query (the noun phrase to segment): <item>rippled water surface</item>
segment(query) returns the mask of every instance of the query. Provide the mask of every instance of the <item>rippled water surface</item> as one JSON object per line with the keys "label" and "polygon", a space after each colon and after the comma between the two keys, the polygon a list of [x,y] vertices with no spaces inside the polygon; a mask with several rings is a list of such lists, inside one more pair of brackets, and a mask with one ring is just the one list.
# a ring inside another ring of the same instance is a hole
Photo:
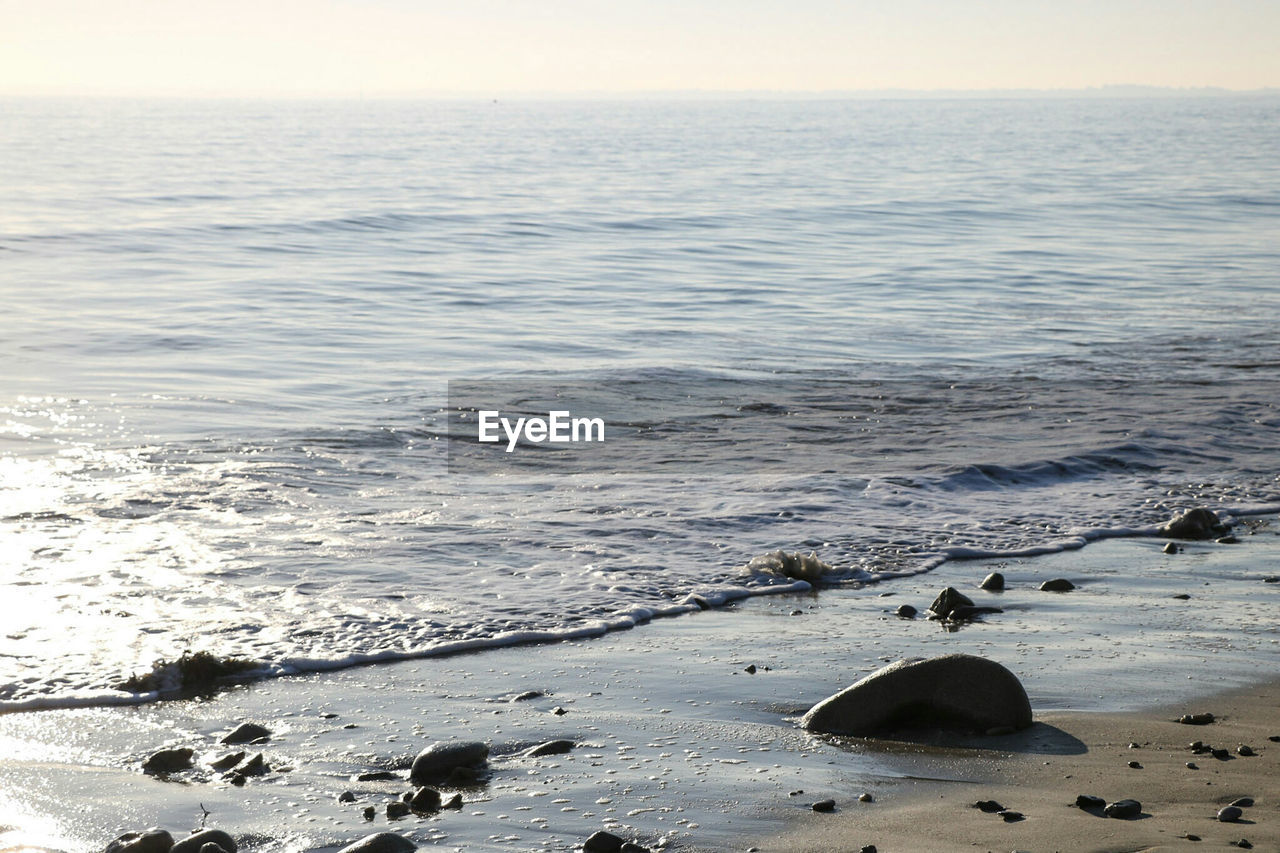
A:
{"label": "rippled water surface", "polygon": [[[592,632],[686,607],[690,592],[720,598],[790,582],[742,570],[752,556],[775,548],[817,550],[845,582],[892,581],[951,556],[1063,546],[1103,533],[1145,528],[1194,503],[1234,512],[1280,502],[1280,164],[1274,144],[1278,99],[569,103],[3,101],[0,141],[0,699],[9,707],[103,696],[119,678],[190,649],[251,656],[280,671],[537,637]],[[466,470],[445,463],[447,383],[483,379],[544,389],[549,381],[655,404],[628,422],[708,440],[649,444],[567,474],[549,461]]]}

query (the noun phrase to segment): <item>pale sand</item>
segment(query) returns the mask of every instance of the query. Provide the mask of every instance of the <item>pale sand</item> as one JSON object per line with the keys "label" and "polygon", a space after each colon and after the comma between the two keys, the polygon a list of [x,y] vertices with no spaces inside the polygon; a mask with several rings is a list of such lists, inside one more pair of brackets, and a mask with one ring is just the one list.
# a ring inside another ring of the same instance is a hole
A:
{"label": "pale sand", "polygon": [[[1246,838],[1257,851],[1280,851],[1280,744],[1267,739],[1280,734],[1280,680],[1179,706],[1129,713],[1046,712],[1028,734],[997,740],[1003,748],[948,748],[873,744],[872,750],[901,753],[896,760],[933,770],[929,775],[972,780],[955,782],[920,781],[870,803],[858,802],[856,792],[838,800],[836,814],[807,813],[783,834],[751,843],[762,851],[856,851],[874,843],[879,853],[903,851],[1079,851],[1236,850],[1232,843]],[[1142,817],[1132,820],[1109,819],[1074,807],[1077,794],[1091,794],[1113,801],[1129,797],[1143,803]],[[1255,799],[1238,823],[1218,822],[1217,809],[1244,795]],[[977,800],[994,800],[1026,817],[1012,824],[972,807]],[[1196,740],[1231,750],[1229,760],[1193,754],[1187,745]],[[1181,713],[1207,711],[1216,714],[1218,721],[1203,727],[1174,722]],[[1243,743],[1257,751],[1257,757],[1238,757],[1234,751]],[[1140,762],[1141,770],[1128,767],[1130,761]]]}

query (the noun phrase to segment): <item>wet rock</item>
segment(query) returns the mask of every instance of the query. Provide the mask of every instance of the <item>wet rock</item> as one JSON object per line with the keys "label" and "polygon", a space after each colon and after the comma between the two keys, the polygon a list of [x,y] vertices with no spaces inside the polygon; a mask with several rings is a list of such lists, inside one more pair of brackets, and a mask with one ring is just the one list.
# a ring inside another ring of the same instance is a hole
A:
{"label": "wet rock", "polygon": [[266,762],[262,753],[257,753],[240,767],[236,771],[243,776],[247,777],[264,775],[271,770],[270,765]]}
{"label": "wet rock", "polygon": [[463,800],[461,794],[455,793],[450,799],[442,804],[442,809],[461,809],[463,805]]}
{"label": "wet rock", "polygon": [[1212,713],[1204,712],[1202,713],[1184,714],[1178,720],[1179,723],[1189,725],[1207,725],[1214,722],[1215,718]]}
{"label": "wet rock", "polygon": [[377,771],[371,771],[358,774],[355,777],[355,781],[365,782],[370,781],[390,781],[400,779],[400,776],[394,772],[386,770],[381,770]]}
{"label": "wet rock", "polygon": [[1158,529],[1159,535],[1169,538],[1184,540],[1204,540],[1223,535],[1229,530],[1212,511],[1204,508],[1195,508],[1175,517]]}
{"label": "wet rock", "polygon": [[230,733],[221,739],[221,743],[226,745],[247,744],[271,736],[272,732],[265,727],[258,724],[245,722],[240,725]]}
{"label": "wet rock", "polygon": [[416,845],[405,837],[393,832],[381,832],[366,837],[341,849],[337,853],[409,853],[416,849]]}
{"label": "wet rock", "polygon": [[1185,601],[1191,599],[1189,594],[1182,593],[1180,594],[1176,594],[1171,597],[1176,600],[1181,600]]}
{"label": "wet rock", "polygon": [[1185,766],[1188,769],[1195,770],[1199,769],[1197,764],[1193,762],[1186,762]]}
{"label": "wet rock", "polygon": [[1234,806],[1226,806],[1218,811],[1215,818],[1220,822],[1237,822],[1243,815],[1241,808]]}
{"label": "wet rock", "polygon": [[620,837],[604,830],[599,830],[591,835],[583,844],[583,853],[619,853],[625,841]]}
{"label": "wet rock", "polygon": [[1243,849],[1252,849],[1253,845],[1246,839],[1243,838],[1237,841],[1232,841],[1228,843],[1231,845]]}
{"label": "wet rock", "polygon": [[147,758],[142,765],[143,772],[149,774],[165,774],[178,772],[193,767],[193,750],[189,748],[176,748],[158,751]]}
{"label": "wet rock", "polygon": [[755,557],[748,564],[747,569],[754,573],[768,573],[806,581],[812,583],[820,581],[834,568],[825,563],[812,552],[807,556],[797,552],[789,554],[781,550],[773,552]]}
{"label": "wet rock", "polygon": [[1178,554],[1178,548],[1176,544],[1172,542],[1170,542],[1165,545],[1163,549],[1163,553],[1169,555]]}
{"label": "wet rock", "polygon": [[1065,592],[1073,590],[1076,588],[1074,584],[1065,578],[1055,578],[1042,583],[1039,588],[1041,591],[1056,592]]}
{"label": "wet rock", "polygon": [[650,853],[649,848],[643,846],[633,842],[627,841],[619,849],[619,853]]}
{"label": "wet rock", "polygon": [[802,717],[801,724],[806,730],[859,736],[872,734],[889,728],[920,723],[964,728],[981,732],[1000,727],[1023,729],[1032,724],[1031,708],[1025,691],[1015,675],[999,664],[973,655],[955,654],[925,660],[899,661],[875,672],[842,691],[816,704]]}
{"label": "wet rock", "polygon": [[1205,745],[1203,741],[1197,740],[1192,742],[1188,746],[1189,749],[1198,755],[1209,750],[1210,748]]}
{"label": "wet rock", "polygon": [[859,802],[870,803],[874,801],[873,796],[869,793],[862,793],[858,798]]}
{"label": "wet rock", "polygon": [[1005,588],[1005,580],[1003,575],[998,572],[994,572],[987,575],[979,585],[981,589],[988,591],[1003,591]]}
{"label": "wet rock", "polygon": [[1075,804],[1078,808],[1086,810],[1097,810],[1105,808],[1106,803],[1103,798],[1091,795],[1082,795],[1076,797]]}
{"label": "wet rock", "polygon": [[1237,754],[1243,757],[1251,757],[1256,755],[1256,753],[1249,745],[1239,745],[1236,750]]}
{"label": "wet rock", "polygon": [[1263,583],[1280,583],[1280,576],[1268,576],[1263,578]]}
{"label": "wet rock", "polygon": [[1219,760],[1229,760],[1231,757],[1227,749],[1223,748],[1212,748],[1210,751],[1213,757]]}
{"label": "wet rock", "polygon": [[918,612],[914,606],[908,604],[904,604],[899,606],[895,612],[897,616],[904,618],[914,618]]}
{"label": "wet rock", "polygon": [[975,802],[972,807],[977,809],[985,813],[998,813],[1006,809],[996,801],[992,800],[984,800]]}
{"label": "wet rock", "polygon": [[528,701],[542,697],[545,695],[542,691],[534,690],[530,690],[518,694],[511,698],[511,702],[519,702]]}
{"label": "wet rock", "polygon": [[163,829],[154,827],[141,832],[129,832],[120,836],[106,846],[104,853],[169,853],[174,844],[171,834]]}
{"label": "wet rock", "polygon": [[1280,742],[1280,735],[1273,735],[1268,737],[1268,740],[1272,742]]}
{"label": "wet rock", "polygon": [[201,846],[197,852],[198,853],[231,853],[217,844],[212,842],[208,842]]}
{"label": "wet rock", "polygon": [[1142,809],[1142,805],[1139,801],[1132,799],[1122,799],[1107,805],[1104,810],[1104,814],[1109,818],[1124,819],[1130,819],[1138,817],[1141,813]]}
{"label": "wet rock", "polygon": [[372,806],[368,806],[362,811],[363,817],[367,821],[374,821],[376,814],[376,809]]}
{"label": "wet rock", "polygon": [[1233,801],[1228,805],[1239,808],[1248,808],[1253,806],[1255,801],[1250,797],[1240,797]]}
{"label": "wet rock", "polygon": [[562,716],[568,713],[563,707],[558,706],[552,709],[551,713],[558,716]]}
{"label": "wet rock", "polygon": [[394,820],[402,818],[410,814],[411,810],[409,804],[403,801],[391,801],[386,804],[385,809],[386,817],[390,820]]}
{"label": "wet rock", "polygon": [[227,853],[237,853],[237,845],[233,838],[227,833],[218,829],[206,829],[195,833],[175,843],[171,849],[170,853],[203,853],[203,848],[209,844],[213,844]]}
{"label": "wet rock", "polygon": [[753,663],[744,668],[744,671],[750,674],[754,674],[757,672],[757,668]]}
{"label": "wet rock", "polygon": [[441,794],[433,788],[423,786],[414,791],[408,800],[408,804],[412,810],[422,812],[430,812],[439,810],[441,805]]}
{"label": "wet rock", "polygon": [[1003,613],[1002,609],[989,606],[965,606],[964,605],[953,608],[947,618],[948,621],[956,622],[970,620],[982,615],[996,613]]}
{"label": "wet rock", "polygon": [[338,803],[351,803],[355,802],[357,798],[354,792],[348,790],[343,792],[337,798]]}
{"label": "wet rock", "polygon": [[1142,769],[1142,765],[1137,761],[1130,761],[1127,766],[1131,769]]}
{"label": "wet rock", "polygon": [[410,774],[411,781],[419,785],[448,779],[455,769],[462,768],[474,769],[486,765],[489,749],[488,745],[482,742],[457,741],[434,743],[422,750],[414,759]]}
{"label": "wet rock", "polygon": [[834,812],[836,804],[834,799],[829,798],[814,802],[811,806],[811,809],[816,812]]}
{"label": "wet rock", "polygon": [[1025,819],[1024,815],[1022,813],[1012,810],[1003,810],[997,814],[1007,823],[1021,821]]}
{"label": "wet rock", "polygon": [[865,845],[860,849],[859,853],[878,853],[876,845]]}
{"label": "wet rock", "polygon": [[966,606],[971,607],[975,605],[973,601],[952,587],[947,587],[942,590],[931,605],[929,609],[938,619],[947,619],[957,607]]}
{"label": "wet rock", "polygon": [[554,740],[542,743],[528,749],[521,754],[525,757],[539,757],[569,753],[575,746],[574,741],[561,739],[562,740]]}
{"label": "wet rock", "polygon": [[457,767],[450,772],[444,783],[451,787],[467,787],[479,784],[481,779],[481,774],[479,770],[471,767]]}
{"label": "wet rock", "polygon": [[1240,540],[1234,535],[1229,534],[1218,538],[1214,541],[1218,544],[1238,544]]}
{"label": "wet rock", "polygon": [[246,785],[246,777],[238,771],[231,771],[223,776],[222,778],[233,786],[240,787]]}
{"label": "wet rock", "polygon": [[229,753],[214,761],[210,765],[211,769],[220,772],[229,770],[238,765],[246,757],[246,752],[241,751],[233,753]]}

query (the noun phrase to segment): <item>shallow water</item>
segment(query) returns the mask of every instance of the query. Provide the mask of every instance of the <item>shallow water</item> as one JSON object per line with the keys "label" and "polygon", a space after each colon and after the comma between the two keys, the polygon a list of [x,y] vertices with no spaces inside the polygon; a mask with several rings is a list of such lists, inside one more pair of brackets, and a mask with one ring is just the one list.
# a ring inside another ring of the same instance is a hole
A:
{"label": "shallow water", "polygon": [[[544,637],[588,635],[689,608],[690,592],[716,601],[790,582],[742,572],[750,557],[778,548],[819,551],[846,585],[878,580],[889,587],[952,556],[1071,547],[1096,536],[1142,530],[1195,503],[1231,512],[1278,504],[1280,198],[1272,139],[1280,100],[1227,98],[1113,101],[560,103],[226,103],[6,100],[0,131],[0,587],[0,708],[124,699],[111,685],[189,648],[256,658],[273,674]],[[448,385],[486,379],[532,392],[567,383],[590,406],[620,406],[627,423],[665,436],[664,441],[618,441],[567,474],[550,457],[447,466]]]}

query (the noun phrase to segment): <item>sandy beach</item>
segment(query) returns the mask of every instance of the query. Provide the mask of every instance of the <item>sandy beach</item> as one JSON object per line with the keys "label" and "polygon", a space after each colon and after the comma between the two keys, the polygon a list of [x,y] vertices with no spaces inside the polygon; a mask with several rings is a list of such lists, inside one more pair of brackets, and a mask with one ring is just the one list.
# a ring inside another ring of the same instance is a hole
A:
{"label": "sandy beach", "polygon": [[[0,847],[92,853],[126,831],[162,826],[179,838],[202,825],[230,832],[243,851],[335,850],[374,832],[395,831],[421,847],[457,850],[575,850],[601,829],[652,850],[972,850],[1071,850],[1224,849],[1243,838],[1259,849],[1277,849],[1277,683],[1280,653],[1273,611],[1280,540],[1274,518],[1260,517],[1239,526],[1240,544],[1188,543],[1171,555],[1154,536],[1103,540],[1076,551],[1017,559],[958,561],[893,584],[761,597],[588,640],[509,648],[258,682],[201,697],[142,705],[16,713],[0,717]],[[961,743],[944,738],[927,745],[818,736],[799,729],[796,719],[811,705],[893,660],[953,653],[979,654],[1008,666],[1026,686],[1037,722],[1024,733]],[[490,755],[479,784],[441,786],[443,796],[461,795],[461,808],[388,819],[385,807],[411,789],[407,771],[416,752],[436,741],[483,741]],[[951,631],[926,619],[895,616],[900,603],[923,609],[948,584],[1002,610]],[[245,720],[270,729],[268,741],[241,749],[262,753],[269,771],[238,786],[210,765],[233,750],[218,741]],[[1080,794],[1142,802],[1139,819],[1113,820],[1073,807]],[[173,747],[193,750],[193,767],[165,776],[141,772],[149,755]],[[1215,821],[1216,810],[1243,795],[1255,799],[1236,824]],[[1014,823],[970,807],[976,800],[994,800],[1025,817]],[[531,758],[527,749],[558,738],[573,743],[567,753]],[[976,584],[993,569],[1008,579],[1004,593],[985,593]],[[1039,591],[1040,582],[1069,576],[1077,588],[1063,595]],[[1211,726],[1180,725],[1173,718],[1204,710],[1217,716]],[[1223,759],[1187,750],[1194,739],[1230,751]],[[834,799],[835,814],[815,813],[813,802]]]}

